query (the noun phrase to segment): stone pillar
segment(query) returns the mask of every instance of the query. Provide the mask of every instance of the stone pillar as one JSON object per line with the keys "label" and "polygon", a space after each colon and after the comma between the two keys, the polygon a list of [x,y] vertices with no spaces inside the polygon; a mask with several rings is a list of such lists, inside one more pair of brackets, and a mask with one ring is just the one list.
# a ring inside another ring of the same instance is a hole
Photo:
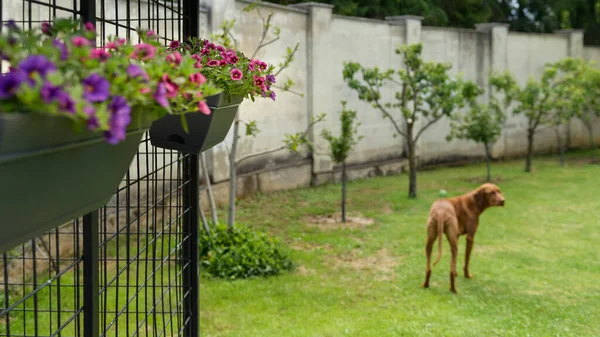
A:
{"label": "stone pillar", "polygon": [[[293,5],[293,7],[306,9],[308,17],[307,24],[307,101],[309,118],[324,113],[330,114],[338,108],[333,106],[334,97],[333,88],[331,84],[332,70],[331,27],[333,5],[309,2]],[[328,155],[315,153],[312,154],[313,165],[312,169],[313,183],[319,183],[323,174],[333,172],[333,163]],[[322,129],[336,125],[330,116],[326,122],[315,125],[309,133],[309,138],[319,152],[326,152],[328,144],[321,136]]]}
{"label": "stone pillar", "polygon": [[[565,36],[568,40],[568,47],[567,56],[574,58],[583,58],[583,51],[584,45],[583,40],[584,30],[576,29],[557,30],[555,34]],[[587,131],[580,121],[573,122],[573,120],[569,120],[567,127],[566,134],[566,146],[568,150],[572,145],[572,134],[583,135],[587,133]]]}
{"label": "stone pillar", "polygon": [[421,30],[423,17],[419,16],[407,15],[403,15],[401,16],[389,16],[385,18],[391,25],[399,25],[404,27],[404,43],[409,45],[412,44],[416,44],[421,42]]}
{"label": "stone pillar", "polygon": [[[508,41],[508,29],[509,25],[504,23],[485,23],[481,24],[476,24],[476,30],[485,33],[489,34],[489,59],[488,74],[485,76],[489,76],[493,73],[501,73],[508,70],[508,49],[507,45]],[[492,146],[491,152],[494,157],[498,156],[500,154],[505,157],[507,156],[508,144],[508,139],[509,129],[514,129],[516,124],[507,119],[502,139]],[[493,91],[487,80],[488,85],[486,89],[488,103]]]}

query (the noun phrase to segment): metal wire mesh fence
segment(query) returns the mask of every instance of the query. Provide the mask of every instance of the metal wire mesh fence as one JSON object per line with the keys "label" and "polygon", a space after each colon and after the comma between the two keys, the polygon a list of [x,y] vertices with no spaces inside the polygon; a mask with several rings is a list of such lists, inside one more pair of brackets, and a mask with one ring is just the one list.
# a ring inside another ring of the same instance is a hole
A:
{"label": "metal wire mesh fence", "polygon": [[[1,254],[0,259],[0,336],[198,336],[197,230],[198,226],[198,157],[155,148],[144,138],[128,172],[110,202],[97,212],[93,212]],[[165,44],[172,40],[198,35],[198,2],[187,0],[165,1],[149,0],[0,0],[2,25],[10,19],[26,30],[58,17],[72,17],[95,22],[98,35],[97,45],[102,45],[110,35],[138,41],[137,28],[153,30]]]}

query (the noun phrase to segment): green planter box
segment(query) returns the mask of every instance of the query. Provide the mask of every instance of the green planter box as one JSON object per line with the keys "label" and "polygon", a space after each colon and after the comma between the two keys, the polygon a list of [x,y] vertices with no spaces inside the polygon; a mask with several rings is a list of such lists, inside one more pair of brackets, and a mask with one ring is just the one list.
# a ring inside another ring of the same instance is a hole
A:
{"label": "green planter box", "polygon": [[193,112],[185,114],[187,121],[189,133],[184,132],[181,122],[181,117],[177,115],[168,115],[160,119],[153,122],[150,128],[150,138],[152,145],[161,148],[178,151],[187,154],[198,154],[207,150],[222,142],[228,133],[236,116],[239,106],[243,100],[243,97],[229,97],[224,94],[218,94],[207,98],[207,103],[211,110],[211,114],[207,115],[197,112]]}
{"label": "green planter box", "polygon": [[141,120],[142,114],[133,113],[126,140],[116,145],[107,144],[102,135],[88,131],[74,133],[71,120],[67,118],[28,114],[16,114],[0,113],[0,252],[6,251],[49,230],[102,206],[110,199],[126,172],[138,148],[140,141],[148,123]]}

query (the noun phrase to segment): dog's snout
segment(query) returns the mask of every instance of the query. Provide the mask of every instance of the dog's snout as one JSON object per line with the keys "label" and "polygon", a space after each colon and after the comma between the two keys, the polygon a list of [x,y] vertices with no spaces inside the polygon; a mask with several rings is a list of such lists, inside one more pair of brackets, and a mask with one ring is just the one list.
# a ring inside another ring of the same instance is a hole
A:
{"label": "dog's snout", "polygon": [[505,204],[505,199],[501,199],[499,203],[501,205],[499,206],[504,206]]}

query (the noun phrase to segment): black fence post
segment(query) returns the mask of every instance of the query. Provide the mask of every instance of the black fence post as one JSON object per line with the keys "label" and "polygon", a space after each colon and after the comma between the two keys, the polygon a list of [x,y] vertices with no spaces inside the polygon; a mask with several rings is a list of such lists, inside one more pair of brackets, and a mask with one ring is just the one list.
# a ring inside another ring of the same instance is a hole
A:
{"label": "black fence post", "polygon": [[99,213],[97,210],[83,215],[83,302],[84,324],[84,337],[98,337],[99,335],[99,238]]}
{"label": "black fence post", "polygon": [[187,215],[183,219],[184,244],[182,254],[184,268],[183,273],[184,294],[188,294],[184,297],[184,307],[183,311],[185,326],[184,333],[184,337],[199,337],[199,159],[198,155],[190,155],[184,158],[183,176],[185,184],[183,198],[184,210],[187,210]]}

